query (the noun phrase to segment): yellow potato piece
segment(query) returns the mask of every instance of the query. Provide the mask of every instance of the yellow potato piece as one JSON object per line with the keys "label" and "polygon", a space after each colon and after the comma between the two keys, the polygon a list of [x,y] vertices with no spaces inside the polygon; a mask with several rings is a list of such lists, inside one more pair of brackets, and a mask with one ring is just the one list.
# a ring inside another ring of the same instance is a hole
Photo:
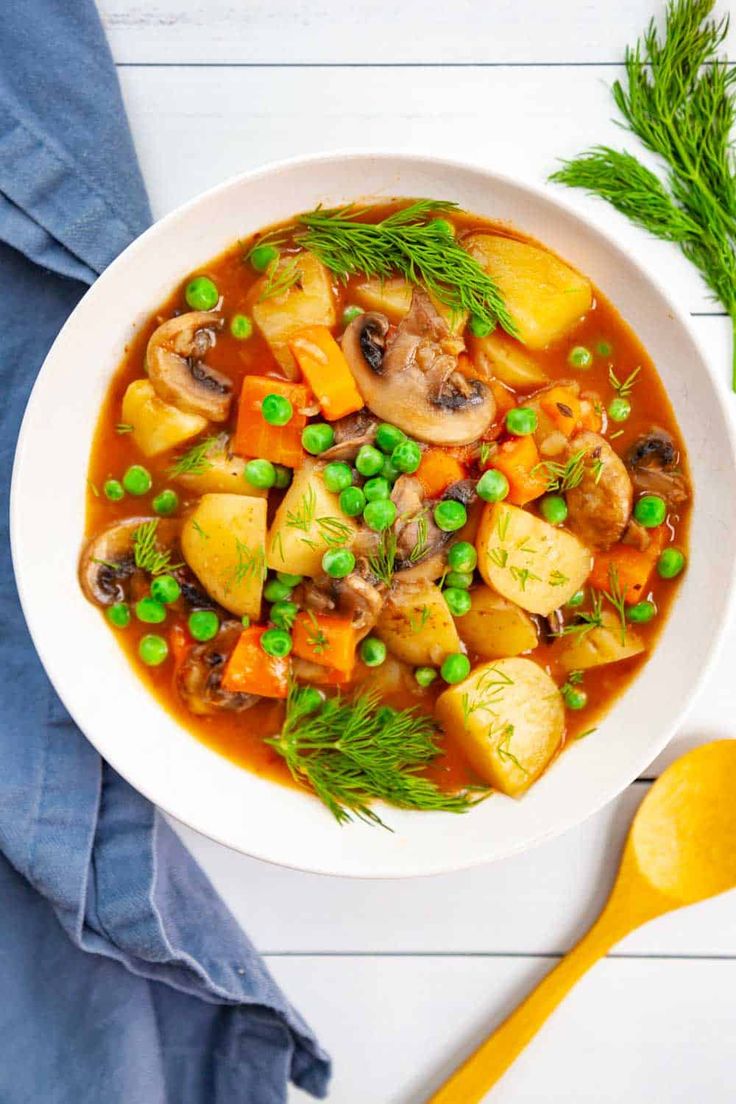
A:
{"label": "yellow potato piece", "polygon": [[609,611],[602,614],[602,625],[589,631],[570,635],[559,657],[560,664],[566,671],[583,670],[620,661],[639,654],[645,650],[645,646],[638,634],[627,625],[624,637],[620,621],[616,614]]}
{"label": "yellow potato piece", "polygon": [[201,433],[209,423],[203,416],[184,412],[160,399],[148,379],[139,379],[132,382],[128,387],[123,398],[121,414],[122,422],[133,426],[132,437],[138,447],[147,456],[154,456],[177,446]]}
{"label": "yellow potato piece", "polygon": [[472,604],[470,611],[457,620],[457,626],[461,638],[469,650],[483,659],[493,659],[515,656],[535,648],[538,642],[537,629],[531,617],[516,605],[487,587],[479,586],[471,590]]}
{"label": "yellow potato piece", "polygon": [[376,626],[376,633],[396,657],[414,666],[431,665],[440,665],[449,654],[460,650],[460,642],[457,629],[441,591],[433,582],[420,581],[415,583],[398,583],[387,599]]}
{"label": "yellow potato piece", "polygon": [[518,341],[498,330],[484,338],[473,338],[470,347],[471,358],[478,369],[485,377],[495,378],[515,390],[532,390],[548,383],[549,377]]}
{"label": "yellow potato piece", "polygon": [[[401,277],[393,277],[385,280],[369,279],[353,288],[353,297],[357,304],[368,310],[383,313],[392,323],[397,324],[403,319],[410,309],[413,292],[413,286]],[[446,321],[452,332],[456,334],[461,333],[467,321],[467,312],[456,313],[432,296],[430,297],[437,311]]]}
{"label": "yellow potato piece", "polygon": [[436,701],[435,715],[446,732],[459,743],[472,765],[485,781],[509,796],[520,795],[539,777],[561,744],[565,728],[565,712],[561,695],[555,683],[541,667],[530,659],[512,657],[485,664],[474,669],[467,679],[443,692]]}
{"label": "yellow potato piece", "polygon": [[[253,290],[253,303],[251,310],[254,320],[268,343],[274,356],[290,379],[300,379],[300,372],[288,345],[289,340],[307,326],[316,325],[334,326],[336,322],[336,313],[330,273],[313,254],[302,252],[296,258],[300,274],[300,280],[280,295],[260,301],[259,297],[266,286],[269,278],[268,273],[256,283]],[[292,258],[287,258],[281,265],[291,264]]]}
{"label": "yellow potato piece", "polygon": [[246,480],[244,474],[246,462],[243,458],[229,453],[226,442],[213,441],[212,450],[207,453],[204,459],[207,466],[202,472],[182,474],[174,478],[188,490],[198,495],[209,493],[225,493],[242,495],[259,498],[267,498],[268,490],[264,488],[256,488]]}
{"label": "yellow potato piece", "polygon": [[248,496],[210,493],[202,496],[196,508],[184,523],[181,536],[182,552],[187,563],[211,598],[236,615],[257,619],[260,613],[262,589],[265,576],[266,501]]}
{"label": "yellow potato piece", "polygon": [[357,530],[356,522],[344,514],[340,508],[338,496],[326,489],[321,473],[321,466],[307,460],[294,474],[294,478],[277,511],[268,534],[267,547],[267,563],[271,569],[292,574],[314,576],[322,572],[322,557],[328,548],[337,546],[350,548]]}
{"label": "yellow potato piece", "polygon": [[592,563],[591,553],[577,538],[518,507],[502,502],[485,506],[477,536],[478,568],[485,582],[498,593],[529,612],[546,616],[564,604],[583,584],[591,571]]}
{"label": "yellow potato piece", "polygon": [[523,343],[534,349],[542,349],[563,336],[580,321],[592,306],[592,287],[589,281],[551,253],[534,245],[498,235],[479,233],[464,238],[465,247],[497,283]]}

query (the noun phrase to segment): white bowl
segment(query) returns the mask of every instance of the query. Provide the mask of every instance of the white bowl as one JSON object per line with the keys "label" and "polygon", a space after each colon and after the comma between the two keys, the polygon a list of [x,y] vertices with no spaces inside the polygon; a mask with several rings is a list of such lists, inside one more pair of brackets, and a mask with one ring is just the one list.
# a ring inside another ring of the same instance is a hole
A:
{"label": "white bowl", "polygon": [[[554,194],[472,167],[432,158],[356,153],[291,161],[242,175],[204,194],[160,221],[133,244],[109,267],[74,311],[50,351],[29,401],[16,453],[11,504],[13,560],[23,608],[38,652],[63,703],[100,753],[143,794],[192,828],[249,855],[305,870],[352,876],[406,876],[451,870],[507,856],[578,823],[616,795],[648,765],[671,737],[708,666],[728,611],[736,553],[736,471],[734,445],[723,410],[725,398],[680,313],[641,265]],[[696,490],[689,567],[670,619],[651,660],[595,733],[568,749],[521,802],[495,796],[464,816],[386,810],[393,833],[359,824],[340,827],[311,795],[261,779],[206,748],[164,711],[140,682],[99,613],[81,596],[76,573],[84,522],[86,469],[99,408],[109,381],[134,330],[188,272],[251,232],[321,203],[332,207],[359,196],[395,196],[451,198],[473,213],[508,221],[543,241],[593,279],[627,319],[652,355],[670,396],[687,445]]]}

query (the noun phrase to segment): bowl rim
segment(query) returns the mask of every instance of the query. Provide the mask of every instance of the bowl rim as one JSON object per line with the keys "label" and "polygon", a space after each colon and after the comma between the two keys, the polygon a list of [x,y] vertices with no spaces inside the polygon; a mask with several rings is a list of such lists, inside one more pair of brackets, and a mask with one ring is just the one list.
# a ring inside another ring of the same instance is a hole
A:
{"label": "bowl rim", "polygon": [[[83,730],[55,679],[56,665],[45,648],[41,621],[32,617],[18,545],[21,508],[19,487],[22,458],[26,443],[28,412],[44,386],[56,349],[80,306],[104,284],[106,276],[146,249],[149,240],[232,188],[285,171],[348,161],[379,161],[394,166],[407,163],[481,175],[561,209],[578,222],[610,252],[634,266],[641,278],[652,286],[687,333],[701,358],[716,396],[723,405],[729,394],[723,380],[711,367],[699,337],[690,324],[689,311],[648,267],[638,244],[627,243],[625,251],[589,212],[581,212],[570,198],[561,195],[548,184],[498,171],[479,163],[427,153],[350,147],[275,160],[233,175],[184,202],[157,220],[125,248],[90,286],[63,325],[45,357],[29,395],[14,453],[9,506],[11,557],[20,604],[37,654],[53,687],[70,715],[101,757],[159,809],[185,826],[228,848],[277,866],[319,874],[364,879],[430,876],[472,868],[526,851],[581,824],[619,796],[665,748],[689,713],[694,700],[712,670],[722,648],[727,627],[736,610],[736,561],[722,592],[721,612],[696,678],[690,684],[684,704],[668,724],[636,757],[632,755],[627,769],[621,768],[605,794],[596,792],[581,815],[577,807],[570,813],[561,812],[555,822],[505,847],[502,854],[424,863],[421,869],[398,870],[374,865],[370,870],[346,871],[317,861],[308,865],[273,857],[256,846],[247,848],[211,829],[197,816],[177,810],[173,795],[163,802],[147,786],[144,769],[142,779],[119,767],[116,756],[99,751],[97,742]],[[723,418],[724,439],[728,446],[730,467],[736,469],[736,425],[726,408]],[[192,740],[197,737],[183,729]]]}

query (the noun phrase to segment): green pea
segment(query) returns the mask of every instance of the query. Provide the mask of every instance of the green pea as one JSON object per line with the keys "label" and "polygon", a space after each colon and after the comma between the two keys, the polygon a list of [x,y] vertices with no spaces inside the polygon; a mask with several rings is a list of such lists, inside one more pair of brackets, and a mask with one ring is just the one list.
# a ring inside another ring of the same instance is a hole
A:
{"label": "green pea", "polygon": [[288,487],[292,480],[292,472],[289,468],[279,464],[274,464],[274,468],[275,478],[274,487],[278,489],[284,489]]}
{"label": "green pea", "polygon": [[152,484],[152,477],[146,468],[141,465],[134,464],[127,469],[123,476],[122,482],[125,489],[129,493],[136,496],[141,496],[150,491]]}
{"label": "green pea", "polygon": [[103,491],[106,497],[111,501],[119,501],[123,498],[125,493],[123,485],[120,481],[113,479],[108,479],[103,486]]}
{"label": "green pea", "polygon": [[380,470],[380,475],[388,480],[392,484],[395,482],[401,473],[395,465],[390,455],[387,455]]}
{"label": "green pea", "polygon": [[170,489],[165,489],[155,496],[152,502],[153,509],[158,514],[162,516],[168,516],[175,513],[179,505],[179,498],[176,492]]}
{"label": "green pea", "polygon": [[344,310],[342,316],[342,323],[344,327],[346,327],[359,316],[364,313],[363,309],[355,305],[349,305]]}
{"label": "green pea", "polygon": [[261,244],[254,247],[249,254],[249,259],[252,266],[257,272],[265,272],[267,268],[279,259],[279,251],[274,245],[268,244]]}
{"label": "green pea", "polygon": [[276,602],[285,600],[291,597],[292,587],[276,578],[268,581],[263,588],[263,596],[267,602]]}
{"label": "green pea", "polygon": [[414,677],[419,686],[425,688],[429,687],[438,677],[438,673],[436,669],[428,666],[423,666],[415,669],[414,673]]}
{"label": "green pea", "polygon": [[241,623],[244,628],[248,628],[251,624],[249,615],[245,614],[241,618]]}
{"label": "green pea", "polygon": [[170,604],[176,601],[180,597],[181,591],[181,587],[175,578],[170,575],[159,575],[153,579],[150,588],[152,598],[163,604]]}
{"label": "green pea", "polygon": [[450,586],[443,589],[443,595],[450,611],[456,618],[465,615],[471,609],[471,596],[468,590]]}
{"label": "green pea", "polygon": [[580,369],[585,369],[590,368],[593,362],[593,356],[589,349],[583,346],[575,346],[570,351],[568,355],[568,364],[572,367]]}
{"label": "green pea", "polygon": [[195,610],[190,615],[188,619],[188,628],[191,635],[196,641],[205,642],[211,640],[217,635],[220,625],[219,619],[216,613],[211,610]]}
{"label": "green pea", "polygon": [[340,492],[352,485],[353,475],[351,467],[346,462],[332,462],[325,467],[322,475],[326,488],[330,491],[334,493]]}
{"label": "green pea", "polygon": [[297,702],[300,715],[306,715],[314,711],[321,706],[324,699],[324,695],[314,687],[308,686],[300,688],[297,692]]}
{"label": "green pea", "polygon": [[303,575],[291,574],[283,572],[277,572],[277,579],[282,583],[289,587],[294,587],[299,585],[303,580]]}
{"label": "green pea", "polygon": [[542,498],[540,502],[540,511],[544,519],[550,524],[556,526],[562,525],[568,517],[568,508],[564,497],[550,494]]}
{"label": "green pea", "polygon": [[500,501],[507,497],[510,489],[507,477],[501,472],[495,469],[488,469],[480,478],[476,486],[476,490],[480,498],[488,502],[495,502]]}
{"label": "green pea", "polygon": [[532,434],[536,431],[538,424],[538,418],[536,413],[532,408],[520,406],[512,409],[507,413],[505,421],[506,428],[508,432],[516,436],[524,436]]}
{"label": "green pea", "polygon": [[667,510],[665,501],[658,495],[648,494],[643,496],[635,503],[634,516],[637,522],[646,528],[654,528],[660,525],[665,521]]}
{"label": "green pea", "polygon": [[106,615],[109,622],[116,628],[124,628],[129,625],[131,617],[130,609],[127,603],[123,602],[117,602],[110,606],[106,610]]}
{"label": "green pea", "polygon": [[375,531],[382,531],[389,528],[394,524],[397,514],[397,509],[395,504],[390,500],[379,500],[367,503],[363,513],[363,517],[366,524],[369,528]]}
{"label": "green pea", "polygon": [[358,472],[365,477],[371,477],[379,474],[384,462],[383,454],[373,446],[365,444],[359,450],[355,462],[355,466]]}
{"label": "green pea", "polygon": [[339,500],[339,504],[341,509],[344,514],[350,517],[356,517],[363,513],[365,507],[366,501],[365,495],[360,488],[351,486],[340,493]]}
{"label": "green pea", "polygon": [[570,709],[575,711],[583,709],[587,705],[588,697],[586,691],[575,686],[565,685],[562,690],[562,695],[565,705]]}
{"label": "green pea", "polygon": [[467,572],[451,571],[444,577],[444,586],[447,588],[458,588],[466,590],[469,589],[473,581],[473,572]]}
{"label": "green pea", "polygon": [[452,532],[460,529],[467,523],[467,511],[464,505],[451,499],[445,499],[437,504],[434,508],[433,514],[436,525],[443,531]]}
{"label": "green pea", "polygon": [[645,600],[634,604],[628,607],[626,612],[627,620],[632,622],[641,624],[646,623],[652,620],[656,614],[657,610],[653,602]]}
{"label": "green pea", "polygon": [[290,634],[284,629],[275,628],[266,630],[262,635],[260,640],[261,648],[265,653],[274,657],[281,658],[287,656],[291,652],[293,644]]}
{"label": "green pea", "polygon": [[217,305],[219,298],[219,293],[216,285],[211,279],[205,276],[198,276],[191,280],[185,288],[185,298],[189,307],[197,311],[210,311]]}
{"label": "green pea", "polygon": [[391,454],[391,459],[394,465],[400,472],[410,474],[416,471],[420,466],[422,455],[421,449],[417,443],[411,440],[407,439],[396,446]]}
{"label": "green pea", "polygon": [[363,487],[363,491],[366,499],[370,502],[390,498],[391,491],[391,487],[388,481],[380,475],[367,480]]}
{"label": "green pea", "polygon": [[135,612],[138,619],[145,623],[157,624],[165,621],[167,613],[165,606],[162,602],[152,597],[144,597],[137,602],[135,606]]}
{"label": "green pea", "polygon": [[614,349],[608,341],[601,340],[595,346],[597,354],[603,357],[610,357]]}
{"label": "green pea", "polygon": [[322,558],[322,565],[323,569],[330,577],[338,579],[346,577],[354,570],[356,561],[354,555],[350,550],[342,548],[343,549],[331,549],[325,552]]}
{"label": "green pea", "polygon": [[468,657],[465,654],[459,653],[451,653],[443,662],[440,669],[440,673],[445,682],[451,684],[455,684],[461,682],[469,675],[471,667]]}
{"label": "green pea", "polygon": [[631,404],[628,399],[620,397],[615,397],[608,406],[608,415],[613,421],[618,423],[626,421],[631,413]]}
{"label": "green pea", "polygon": [[666,579],[671,579],[677,577],[684,569],[686,560],[684,554],[678,549],[674,547],[668,547],[662,551],[657,562],[657,571],[661,578]]}
{"label": "green pea", "polygon": [[246,340],[251,337],[253,330],[253,324],[250,318],[243,314],[235,314],[232,318],[230,324],[230,331],[233,337],[239,340]]}
{"label": "green pea", "polygon": [[261,405],[261,413],[264,419],[268,424],[276,426],[284,426],[290,421],[293,416],[293,408],[292,404],[288,398],[282,395],[274,393],[269,393],[263,399]]}
{"label": "green pea", "polygon": [[364,664],[369,667],[377,667],[384,663],[387,655],[387,651],[386,646],[383,641],[375,637],[368,636],[363,641],[360,648],[360,655]]}
{"label": "green pea", "polygon": [[485,320],[473,315],[470,320],[469,327],[471,332],[475,337],[482,338],[488,336],[495,329],[493,322],[489,320]]}
{"label": "green pea", "polygon": [[317,455],[325,451],[334,444],[334,430],[329,424],[322,422],[316,422],[305,427],[302,433],[302,444],[306,451],[313,455]]}
{"label": "green pea", "polygon": [[583,604],[585,600],[585,589],[580,589],[571,596],[565,604],[568,608],[577,608]]}
{"label": "green pea", "polygon": [[447,561],[449,566],[453,571],[460,572],[472,572],[475,568],[477,564],[477,553],[475,547],[470,542],[464,541],[452,543],[447,554]]}
{"label": "green pea", "polygon": [[264,489],[269,489],[275,485],[276,478],[276,474],[274,466],[271,462],[265,459],[252,459],[245,465],[244,474],[245,479],[254,487]]}
{"label": "green pea", "polygon": [[296,603],[290,601],[282,600],[274,603],[269,612],[269,616],[272,623],[277,627],[288,631],[292,628],[298,612],[298,607]]}
{"label": "green pea", "polygon": [[397,427],[388,423],[382,423],[377,427],[376,432],[375,441],[378,448],[385,454],[390,455],[399,444],[406,440],[406,435]]}
{"label": "green pea", "polygon": [[141,639],[138,646],[139,656],[144,663],[149,666],[158,666],[166,660],[169,651],[167,642],[164,638],[156,634],[146,634]]}

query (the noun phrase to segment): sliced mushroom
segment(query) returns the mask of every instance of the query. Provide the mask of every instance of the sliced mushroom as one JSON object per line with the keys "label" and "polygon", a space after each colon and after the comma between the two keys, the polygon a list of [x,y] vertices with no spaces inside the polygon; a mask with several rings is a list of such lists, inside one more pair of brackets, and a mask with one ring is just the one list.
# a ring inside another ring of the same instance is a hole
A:
{"label": "sliced mushroom", "polygon": [[586,431],[576,435],[570,440],[569,451],[570,456],[581,451],[585,453],[583,478],[577,486],[567,491],[568,527],[591,549],[606,550],[620,540],[630,519],[633,499],[633,488],[625,465],[606,440],[598,434]]}
{"label": "sliced mushroom", "polygon": [[690,493],[688,480],[679,468],[680,455],[672,437],[662,429],[655,428],[638,438],[631,447],[625,459],[636,491],[660,495],[671,506],[676,506],[688,500]]}
{"label": "sliced mushroom", "polygon": [[216,636],[210,641],[192,646],[177,669],[176,678],[177,690],[189,710],[198,715],[212,714],[227,711],[239,712],[250,708],[261,699],[256,695],[224,691],[220,685],[225,665],[242,631],[242,627],[238,621],[225,621],[221,626]]}
{"label": "sliced mushroom", "polygon": [[354,572],[342,579],[334,579],[324,573],[302,584],[301,600],[307,608],[320,613],[335,613],[351,619],[352,625],[359,637],[365,636],[375,624],[383,606],[388,589],[372,576],[366,562],[360,559]]}
{"label": "sliced mushroom", "polygon": [[129,597],[137,581],[143,582],[144,573],[136,567],[132,537],[136,529],[142,524],[153,520],[157,520],[157,540],[160,545],[167,546],[173,542],[178,530],[178,525],[175,521],[143,517],[134,517],[113,523],[87,541],[80,558],[79,571],[80,582],[87,599],[96,604],[106,607]]}
{"label": "sliced mushroom", "polygon": [[222,329],[225,320],[220,314],[200,311],[186,313],[165,322],[154,331],[147,346],[146,361],[150,381],[160,398],[186,412],[200,415],[214,422],[223,422],[228,418],[232,399],[233,384],[229,378],[204,363],[204,358],[216,340],[216,332]]}
{"label": "sliced mushroom", "polygon": [[321,455],[321,459],[325,461],[349,461],[355,458],[362,445],[374,443],[378,419],[366,408],[354,414],[348,415],[333,422],[332,426],[335,436],[335,444]]}
{"label": "sliced mushroom", "polygon": [[371,411],[379,417],[394,424],[418,440],[439,445],[457,445],[469,443],[481,437],[493,420],[496,405],[491,391],[483,381],[466,377],[458,368],[458,343],[424,291],[415,288],[411,308],[392,336],[388,319],[383,314],[369,313],[358,316],[344,332],[342,348],[358,387]]}

